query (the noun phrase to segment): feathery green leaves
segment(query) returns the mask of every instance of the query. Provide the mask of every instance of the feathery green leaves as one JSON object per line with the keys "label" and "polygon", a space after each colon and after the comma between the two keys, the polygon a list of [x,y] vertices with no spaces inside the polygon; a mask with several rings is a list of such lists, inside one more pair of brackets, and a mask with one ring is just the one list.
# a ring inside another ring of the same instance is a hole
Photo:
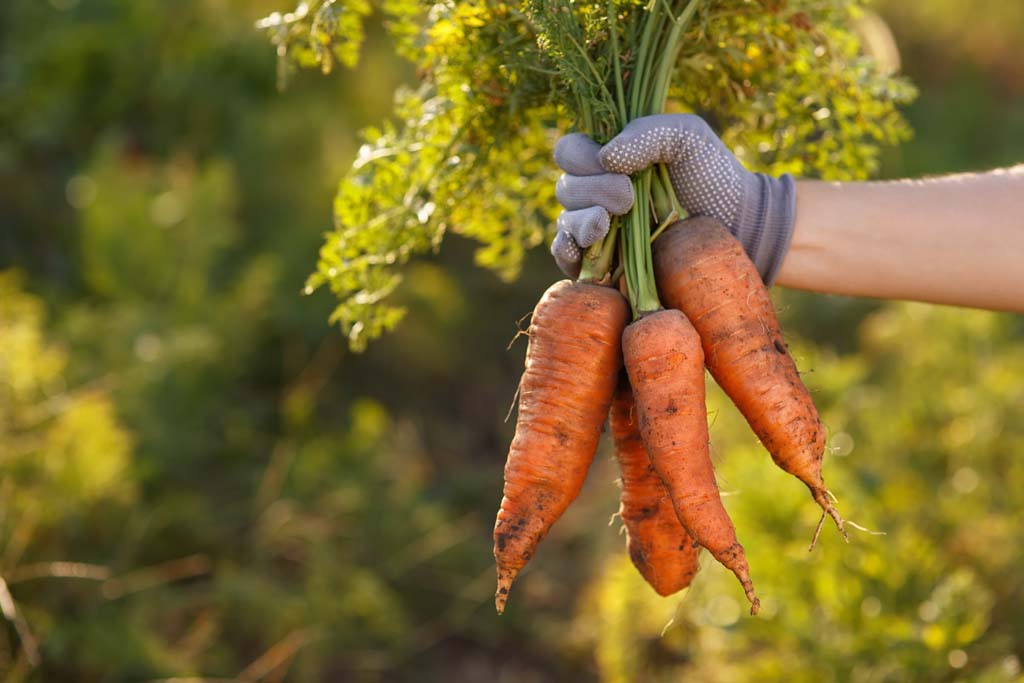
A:
{"label": "feathery green leaves", "polygon": [[[400,266],[414,256],[437,251],[450,231],[480,242],[476,261],[508,278],[515,278],[525,250],[543,242],[558,211],[552,192],[557,173],[549,161],[551,142],[571,125],[605,141],[624,124],[615,80],[628,84],[639,70],[649,82],[629,96],[630,117],[657,110],[667,96],[666,111],[695,111],[708,119],[743,162],[753,169],[829,178],[864,178],[877,168],[880,146],[904,140],[910,133],[897,108],[915,95],[907,81],[884,74],[863,53],[855,28],[858,0],[725,0],[686,2],[619,0],[446,0],[432,5],[411,0],[324,0],[261,20],[287,68],[314,67],[329,71],[335,62],[353,65],[363,34],[363,21],[379,11],[399,53],[415,65],[423,81],[417,90],[396,93],[395,120],[363,132],[365,143],[348,175],[341,181],[335,204],[335,229],[329,233],[306,291],[327,285],[340,300],[333,316],[356,350],[397,324],[404,312],[388,302],[400,279]],[[664,20],[644,43],[645,15],[660,12]],[[687,21],[675,38],[679,56],[672,58],[669,31],[685,12]]]}

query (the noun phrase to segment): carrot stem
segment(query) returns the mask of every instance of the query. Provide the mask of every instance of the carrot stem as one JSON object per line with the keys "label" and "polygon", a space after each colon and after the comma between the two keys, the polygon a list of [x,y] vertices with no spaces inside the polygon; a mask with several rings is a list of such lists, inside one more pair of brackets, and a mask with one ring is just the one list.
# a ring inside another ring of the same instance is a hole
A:
{"label": "carrot stem", "polygon": [[587,249],[584,255],[579,280],[597,282],[603,280],[609,273],[611,269],[611,264],[615,254],[616,238],[621,225],[621,218],[612,218],[608,234],[602,239]]}
{"label": "carrot stem", "polygon": [[630,212],[623,218],[627,228],[622,232],[623,248],[623,255],[628,296],[636,316],[661,309],[661,305],[654,280],[654,276],[650,245],[650,215],[648,195],[650,188],[652,172],[648,169],[640,173],[633,179],[634,191],[637,200]]}
{"label": "carrot stem", "polygon": [[[639,44],[631,60],[631,70],[624,79],[619,42],[618,16],[614,0],[608,0],[607,15],[612,56],[612,84],[602,83],[605,95],[612,103],[619,129],[630,120],[664,110],[683,35],[703,0],[690,0],[681,6],[668,0],[651,0],[643,7],[639,32]],[[666,218],[674,214],[675,219],[686,217],[686,213],[675,195],[665,167],[659,164],[656,168],[643,171],[633,178],[635,202],[628,215],[613,219],[608,234],[585,251],[579,279],[587,281],[604,281],[611,269],[617,243],[621,244],[621,268],[625,275],[628,298],[637,316],[661,308],[655,283],[650,245],[653,238],[667,227]],[[581,125],[592,134],[597,133],[594,109],[586,105],[581,112]],[[597,70],[584,49],[574,41],[574,45],[587,62],[589,69],[597,76]],[[636,38],[635,24],[630,24],[631,37]],[[652,235],[652,225],[657,225]]]}
{"label": "carrot stem", "polygon": [[[654,279],[653,260],[650,246],[652,239],[670,224],[669,217],[680,218],[686,215],[674,192],[665,167],[661,164],[657,168],[645,170],[634,177],[634,206],[623,219],[624,227],[621,233],[623,261],[627,294],[636,316],[662,309]],[[664,111],[671,80],[681,45],[682,35],[703,0],[689,0],[676,17],[668,0],[651,0],[646,6],[639,46],[628,85],[629,107],[625,114],[623,123],[639,117]],[[621,80],[617,50],[617,37],[613,28],[611,39],[616,58],[614,62],[616,81]],[[613,5],[609,2],[609,21],[614,25]],[[652,235],[652,224],[658,225]],[[666,21],[672,25],[667,31]]]}
{"label": "carrot stem", "polygon": [[678,215],[680,220],[688,217],[688,212],[684,209],[675,193],[671,180],[668,173],[668,167],[664,164],[657,164],[657,171],[656,186],[660,188],[667,196],[672,210]]}
{"label": "carrot stem", "polygon": [[612,48],[612,56],[616,94],[616,101],[619,109],[618,113],[623,123],[627,117],[627,112],[621,68],[621,59],[618,41],[618,33],[616,24],[617,16],[615,9],[614,0],[608,0],[608,13],[610,40]]}
{"label": "carrot stem", "polygon": [[673,209],[657,228],[652,232],[650,240],[652,244],[663,231],[681,218]]}

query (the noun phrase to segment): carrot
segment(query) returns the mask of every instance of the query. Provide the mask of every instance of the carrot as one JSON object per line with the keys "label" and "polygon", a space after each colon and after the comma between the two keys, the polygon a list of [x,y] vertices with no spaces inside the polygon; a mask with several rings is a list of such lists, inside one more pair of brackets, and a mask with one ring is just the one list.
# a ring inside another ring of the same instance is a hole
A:
{"label": "carrot", "polygon": [[505,468],[504,495],[493,532],[498,584],[495,600],[497,612],[502,614],[512,582],[534,554],[536,547],[580,491],[597,447],[602,428],[610,407],[621,362],[621,335],[628,318],[628,304],[619,292],[609,287],[565,280],[550,286],[535,308],[529,330],[529,343],[520,390],[517,425]]}
{"label": "carrot", "polygon": [[627,546],[631,560],[644,579],[662,596],[670,595],[689,586],[698,569],[699,548],[677,518],[669,493],[651,461],[641,439],[632,391],[623,372],[612,405],[609,420],[617,457],[622,473],[622,493],[619,513],[627,529]]}
{"label": "carrot", "polygon": [[654,267],[658,288],[667,305],[684,312],[701,337],[707,369],[741,412],[778,466],[805,483],[824,512],[832,517],[840,531],[846,536],[842,519],[832,503],[820,472],[826,437],[820,417],[787,349],[768,291],[744,250],[721,223],[711,218],[692,218],[670,228],[654,243]]}
{"label": "carrot", "polygon": [[625,329],[622,342],[625,365],[634,394],[640,431],[649,456],[670,494],[678,519],[692,537],[738,577],[751,604],[751,614],[757,614],[760,604],[753,587],[745,554],[719,495],[709,452],[704,382],[704,361],[700,338],[683,313],[669,309],[645,315]]}

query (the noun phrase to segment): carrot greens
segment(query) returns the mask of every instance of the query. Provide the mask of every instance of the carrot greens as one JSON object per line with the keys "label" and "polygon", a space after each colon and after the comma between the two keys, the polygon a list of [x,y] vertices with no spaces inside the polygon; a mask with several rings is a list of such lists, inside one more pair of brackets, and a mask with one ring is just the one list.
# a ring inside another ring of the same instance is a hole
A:
{"label": "carrot greens", "polygon": [[[276,47],[282,84],[301,66],[329,71],[336,64],[355,66],[367,22],[383,22],[397,52],[415,65],[419,83],[396,92],[394,118],[363,130],[363,144],[335,199],[335,228],[328,233],[306,292],[328,286],[340,301],[332,316],[356,351],[397,324],[405,311],[392,300],[401,279],[400,266],[417,255],[437,252],[449,232],[477,241],[476,262],[508,280],[516,277],[526,251],[549,240],[558,211],[553,192],[557,174],[549,154],[557,136],[574,128],[606,142],[632,118],[665,111],[693,111],[703,115],[751,170],[838,179],[864,178],[876,169],[880,147],[906,138],[909,129],[896,108],[914,95],[909,83],[882,71],[863,51],[854,24],[863,11],[858,0],[518,0],[447,0],[430,4],[411,0],[316,0],[300,2],[292,12],[271,14],[258,23]],[[622,267],[636,311],[656,310],[659,302],[650,275],[649,237],[679,208],[663,171],[656,169],[636,176],[637,204],[585,258],[582,277],[597,280]]]}

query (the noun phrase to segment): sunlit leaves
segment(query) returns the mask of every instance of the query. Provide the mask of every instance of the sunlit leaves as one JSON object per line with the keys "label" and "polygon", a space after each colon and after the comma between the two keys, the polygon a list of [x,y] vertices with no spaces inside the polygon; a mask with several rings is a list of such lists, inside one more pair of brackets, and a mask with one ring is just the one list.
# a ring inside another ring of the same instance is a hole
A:
{"label": "sunlit leaves", "polygon": [[480,241],[477,261],[510,279],[516,275],[525,249],[542,242],[545,226],[553,217],[553,174],[548,161],[549,137],[539,110],[518,121],[519,125],[501,138],[485,124],[497,118],[464,90],[454,90],[448,98],[435,95],[436,89],[426,87],[417,92],[400,92],[395,105],[406,125],[369,129],[350,174],[341,183],[335,201],[336,228],[321,249],[317,272],[308,280],[307,291],[327,283],[341,301],[331,317],[348,336],[352,347],[357,350],[399,322],[404,311],[385,302],[400,280],[394,268],[415,255],[435,251],[448,231]]}
{"label": "sunlit leaves", "polygon": [[[327,284],[341,301],[333,315],[356,350],[397,324],[404,312],[387,302],[399,279],[398,267],[414,255],[436,251],[449,231],[480,241],[477,263],[514,278],[525,250],[540,243],[557,211],[552,190],[554,170],[548,160],[551,140],[573,125],[605,139],[619,127],[607,2],[448,0],[427,7],[410,0],[390,0],[380,5],[401,54],[415,64],[424,82],[416,93],[400,92],[396,98],[396,121],[364,132],[365,144],[335,200],[335,230],[327,237],[316,272],[307,282],[307,292]],[[863,178],[877,169],[880,146],[903,140],[910,134],[896,107],[914,96],[910,84],[883,74],[863,53],[852,26],[856,0],[795,0],[783,4],[729,0],[701,5],[684,38],[668,109],[697,111],[709,119],[745,163],[756,170],[831,178]],[[291,47],[341,24],[339,19],[317,19],[329,5],[355,22],[345,35],[356,50],[367,6],[338,1],[312,7],[303,3],[290,15],[272,15],[262,22],[284,56],[301,65],[304,47],[292,55]],[[619,66],[626,81],[635,66],[642,3],[612,3],[620,43]],[[326,58],[313,50],[313,61],[323,67]]]}
{"label": "sunlit leaves", "polygon": [[15,271],[0,272],[0,411],[0,418],[6,423],[13,418],[15,405],[26,403],[45,393],[48,388],[59,387],[60,377],[65,365],[65,356],[59,348],[47,345],[43,337],[42,327],[44,314],[42,301],[21,292],[21,279]]}
{"label": "sunlit leaves", "polygon": [[803,0],[786,3],[785,9],[766,12],[758,3],[734,2],[715,4],[719,10],[708,14],[702,27],[701,48],[686,47],[681,61],[676,94],[682,107],[710,115],[726,142],[750,168],[777,174],[787,172],[800,176],[817,176],[832,179],[863,179],[877,170],[880,146],[899,142],[909,137],[909,129],[896,107],[913,99],[915,89],[905,80],[883,74],[872,60],[862,55],[860,41],[852,27],[856,2]]}
{"label": "sunlit leaves", "polygon": [[321,0],[317,2],[309,2],[302,0],[293,11],[286,13],[275,12],[257,22],[256,27],[267,32],[277,50],[278,62],[278,84],[281,89],[285,87],[295,67],[317,67],[325,74],[330,73],[337,62],[349,68],[355,65],[364,37],[363,22],[371,8],[368,0]]}
{"label": "sunlit leaves", "polygon": [[573,117],[575,126],[600,139],[607,139],[616,132],[615,125],[620,120],[609,77],[612,72],[612,51],[609,45],[608,21],[606,14],[596,12],[597,6],[585,3],[571,5],[561,0],[527,0],[524,5],[530,19],[538,31],[537,41],[538,53],[532,57],[541,65],[545,65],[559,78],[551,80],[552,97]]}

